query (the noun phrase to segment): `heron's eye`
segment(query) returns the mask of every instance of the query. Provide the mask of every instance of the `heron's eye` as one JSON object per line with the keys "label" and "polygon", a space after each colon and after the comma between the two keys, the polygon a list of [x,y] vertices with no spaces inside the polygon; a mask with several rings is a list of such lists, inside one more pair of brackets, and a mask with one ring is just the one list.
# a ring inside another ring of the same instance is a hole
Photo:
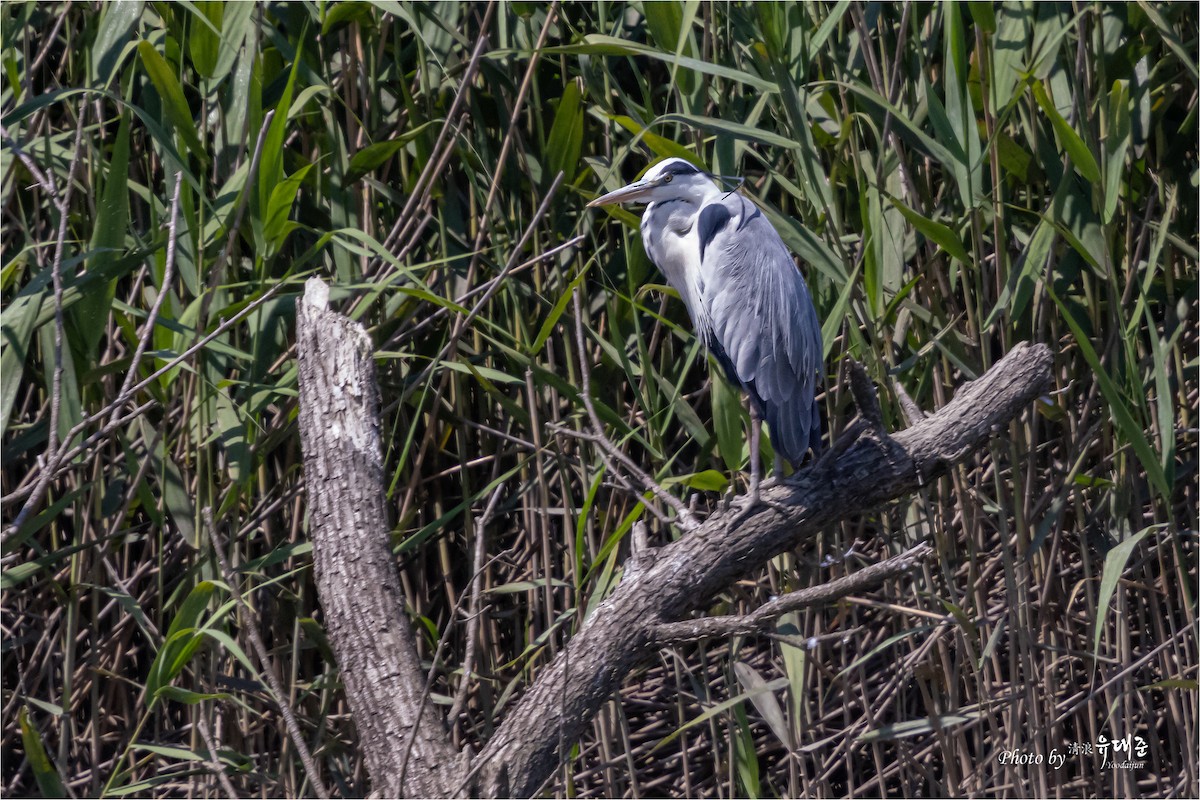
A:
{"label": "heron's eye", "polygon": [[671,182],[673,178],[673,174],[668,173],[663,177],[664,183],[669,183]]}

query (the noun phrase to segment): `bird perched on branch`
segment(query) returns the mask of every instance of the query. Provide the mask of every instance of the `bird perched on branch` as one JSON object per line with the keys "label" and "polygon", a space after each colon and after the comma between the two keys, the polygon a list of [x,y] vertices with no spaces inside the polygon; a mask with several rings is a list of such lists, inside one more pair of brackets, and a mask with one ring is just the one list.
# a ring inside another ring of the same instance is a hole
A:
{"label": "bird perched on branch", "polygon": [[818,455],[821,448],[821,420],[815,396],[822,377],[822,333],[806,283],[777,232],[754,204],[735,191],[724,191],[713,176],[681,158],[669,158],[651,167],[640,180],[593,200],[588,207],[622,203],[646,203],[640,227],[646,252],[683,299],[698,336],[722,367],[729,380],[747,391],[750,411],[750,494],[747,510],[757,502],[761,471],[760,442],[762,420],[766,420],[776,457],[775,474],[781,474],[781,456],[797,467],[809,450]]}

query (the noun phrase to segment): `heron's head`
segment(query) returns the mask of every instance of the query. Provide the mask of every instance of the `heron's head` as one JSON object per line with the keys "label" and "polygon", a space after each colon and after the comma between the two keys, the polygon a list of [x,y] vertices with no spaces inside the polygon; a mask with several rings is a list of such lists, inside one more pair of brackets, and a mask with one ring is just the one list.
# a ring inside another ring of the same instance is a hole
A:
{"label": "heron's head", "polygon": [[683,158],[669,158],[651,167],[641,179],[589,202],[588,207],[625,203],[641,203],[645,204],[670,200],[686,200],[699,204],[713,193],[719,191],[711,176]]}

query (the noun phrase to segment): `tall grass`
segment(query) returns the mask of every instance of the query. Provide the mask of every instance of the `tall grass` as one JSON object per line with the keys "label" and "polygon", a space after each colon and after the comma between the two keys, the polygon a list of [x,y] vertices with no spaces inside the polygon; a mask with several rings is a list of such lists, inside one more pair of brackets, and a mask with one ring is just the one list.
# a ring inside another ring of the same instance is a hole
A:
{"label": "tall grass", "polygon": [[[655,157],[682,154],[722,174],[738,174],[800,259],[825,327],[828,426],[835,437],[852,412],[843,381],[846,355],[862,360],[878,383],[888,424],[902,426],[897,386],[929,411],[1023,339],[1054,348],[1056,389],[979,456],[896,507],[837,527],[714,600],[713,610],[745,609],[926,539],[938,548],[936,564],[885,591],[785,621],[776,636],[679,647],[628,681],[545,791],[556,796],[1197,795],[1197,11],[1191,4],[749,4],[180,3],[5,3],[2,34],[3,468],[3,570],[3,787],[8,794],[222,794],[217,764],[239,794],[300,795],[312,792],[277,710],[294,708],[326,783],[345,796],[369,790],[313,588],[298,446],[292,304],[304,276],[320,274],[379,343],[396,552],[441,710],[463,693],[455,740],[476,744],[617,581],[632,524],[644,517],[658,541],[670,539],[583,440],[585,391],[628,454],[701,510],[744,481],[740,399],[711,372],[680,304],[643,254],[633,213],[584,211],[587,199],[634,177]],[[1147,743],[1143,769],[1104,769],[1099,753],[1069,755],[1059,770],[1000,758],[1008,750],[1042,755],[1129,735]],[[479,537],[488,556],[473,670],[464,676],[464,602]],[[258,625],[288,696],[273,698],[245,639]],[[203,510],[211,506],[236,574],[222,574]],[[587,353],[573,347],[573,294],[581,294]],[[258,614],[234,603],[228,580],[236,580]]]}

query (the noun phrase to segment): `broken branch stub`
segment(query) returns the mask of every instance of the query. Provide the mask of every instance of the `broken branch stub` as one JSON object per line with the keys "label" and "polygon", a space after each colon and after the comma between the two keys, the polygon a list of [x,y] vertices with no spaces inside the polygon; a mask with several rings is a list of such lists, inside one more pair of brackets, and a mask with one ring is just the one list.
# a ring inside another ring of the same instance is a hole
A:
{"label": "broken branch stub", "polygon": [[[300,396],[299,419],[310,530],[317,588],[331,645],[336,656],[373,787],[382,796],[445,797],[456,769],[457,750],[450,744],[441,718],[428,711],[420,721],[424,680],[390,542],[383,479],[383,462],[379,431],[379,400],[372,344],[361,326],[327,308],[328,290],[320,280],[309,279],[304,297],[297,299],[297,345]],[[396,766],[412,735],[416,736],[404,776]]]}

